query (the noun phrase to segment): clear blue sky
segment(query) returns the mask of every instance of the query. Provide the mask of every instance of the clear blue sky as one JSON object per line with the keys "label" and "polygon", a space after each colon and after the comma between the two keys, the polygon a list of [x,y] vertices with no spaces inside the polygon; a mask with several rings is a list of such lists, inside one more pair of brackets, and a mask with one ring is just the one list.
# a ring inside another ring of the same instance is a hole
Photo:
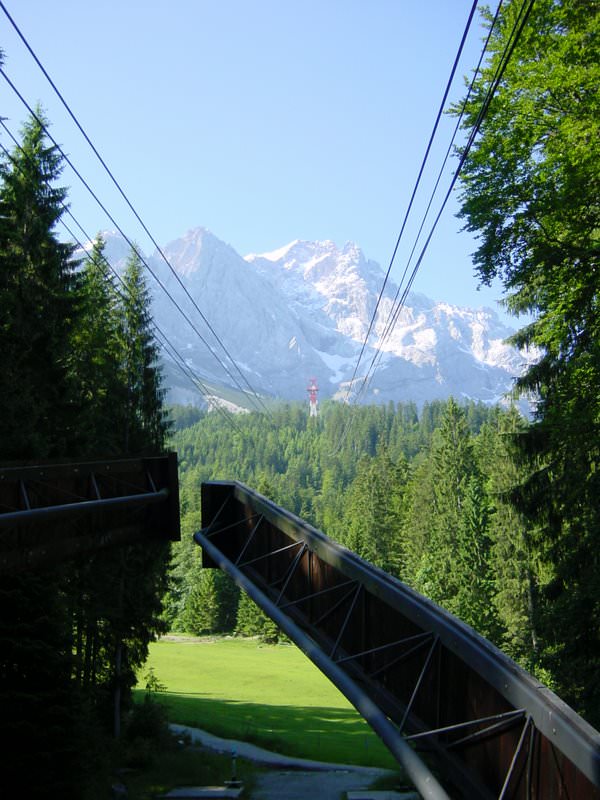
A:
{"label": "clear blue sky", "polygon": [[[8,9],[161,245],[202,224],[242,254],[271,250],[297,238],[357,242],[368,256],[387,268],[471,4],[471,0],[313,0],[105,0],[100,4],[81,0],[5,0]],[[52,124],[53,133],[128,233],[149,253],[153,248],[118,196],[2,13],[0,43],[5,52],[5,71],[32,104],[40,100]],[[448,207],[413,287],[436,299],[464,305],[494,305],[499,289],[478,291],[470,256],[475,244],[454,217],[456,202]],[[74,212],[91,231],[112,227],[68,171],[64,173]],[[454,101],[463,95],[463,78],[476,64],[483,34],[478,22],[472,29],[451,95]],[[416,210],[423,211],[432,177],[436,173],[454,123],[446,118]],[[26,112],[0,77],[1,113],[16,130]],[[408,234],[391,276],[398,282],[413,240]]]}

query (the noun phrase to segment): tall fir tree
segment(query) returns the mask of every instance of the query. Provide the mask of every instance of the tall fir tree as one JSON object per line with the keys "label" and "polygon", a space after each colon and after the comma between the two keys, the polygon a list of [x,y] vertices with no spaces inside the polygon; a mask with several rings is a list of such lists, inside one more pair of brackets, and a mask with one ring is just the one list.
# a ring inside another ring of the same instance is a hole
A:
{"label": "tall fir tree", "polygon": [[[135,682],[135,671],[146,659],[150,640],[166,629],[161,600],[167,585],[168,545],[156,543],[152,545],[131,545],[116,552],[99,553],[94,558],[97,574],[110,574],[111,591],[100,590],[105,602],[101,609],[105,639],[105,662],[110,665],[104,685],[112,691],[114,708],[113,725],[115,735],[119,734],[121,705],[130,702],[130,690]],[[136,252],[132,251],[122,279],[123,288],[117,304],[118,324],[116,354],[119,367],[119,380],[115,383],[111,394],[115,445],[118,452],[131,455],[156,455],[163,452],[169,427],[168,416],[163,405],[164,393],[156,343],[152,332],[151,300],[144,274],[144,267]]]}
{"label": "tall fir tree", "polygon": [[[126,275],[132,294],[116,304],[114,287],[105,274],[101,240],[97,242],[86,265],[80,270],[72,260],[73,248],[60,242],[54,230],[64,211],[66,191],[53,185],[61,172],[61,159],[56,149],[46,144],[45,121],[40,111],[23,128],[22,144],[0,167],[0,347],[3,358],[0,385],[3,408],[0,417],[0,458],[8,460],[91,457],[99,453],[162,452],[167,429],[155,347],[152,343],[149,298],[140,270],[133,264]],[[61,568],[18,576],[5,576],[0,587],[0,692],[6,761],[2,788],[42,797],[83,797],[91,754],[100,750],[91,740],[98,718],[114,719],[115,734],[118,730],[120,700],[129,701],[136,670],[146,658],[149,641],[162,629],[160,600],[165,588],[166,546],[150,546],[103,552]]]}
{"label": "tall fir tree", "polygon": [[492,544],[492,569],[495,583],[494,602],[500,628],[500,638],[498,643],[505,652],[530,671],[539,670],[539,652],[537,631],[539,611],[538,606],[538,594],[539,576],[531,541],[533,533],[532,525],[510,500],[511,491],[522,481],[525,474],[516,456],[515,435],[526,429],[526,422],[516,409],[512,408],[482,430],[478,444],[478,461],[486,475],[491,511],[489,530]]}
{"label": "tall fir tree", "polygon": [[71,335],[79,314],[80,300],[72,246],[59,242],[55,229],[65,210],[66,189],[54,186],[62,171],[61,157],[56,148],[47,144],[44,114],[39,110],[23,126],[20,145],[0,165],[0,341],[3,365],[0,375],[0,393],[4,410],[0,417],[0,456],[5,459],[51,458],[70,454],[76,437],[75,422],[74,378],[71,367]]}
{"label": "tall fir tree", "polygon": [[158,359],[158,350],[153,333],[150,307],[151,303],[150,293],[145,279],[143,264],[137,252],[132,250],[123,277],[124,289],[121,302],[122,329],[121,336],[122,391],[120,431],[122,452],[135,453],[151,450],[160,451],[164,446],[169,427],[168,418],[163,405],[164,393]]}
{"label": "tall fir tree", "polygon": [[380,568],[397,575],[402,574],[405,557],[401,533],[403,527],[404,505],[404,493],[408,469],[404,457],[396,466],[390,458],[386,447],[381,446],[375,458],[364,457],[359,463],[356,478],[348,489],[341,540],[348,548]]}
{"label": "tall fir tree", "polygon": [[[539,591],[545,614],[540,628],[542,660],[553,675],[560,693],[591,721],[600,724],[600,571],[597,566],[600,540],[600,445],[600,101],[600,5],[599,1],[537,0],[481,126],[480,134],[461,172],[463,192],[461,213],[468,229],[477,235],[479,245],[474,257],[478,273],[484,284],[500,277],[507,291],[507,307],[515,313],[529,313],[532,319],[512,339],[520,347],[536,347],[539,357],[517,382],[517,390],[535,395],[537,406],[533,425],[517,438],[529,462],[527,477],[513,494],[520,511],[528,516],[537,535],[532,542],[547,577]],[[510,41],[522,4],[513,0],[504,5],[491,38],[491,59],[478,79],[466,107],[465,125],[471,126],[480,112],[482,99]]]}
{"label": "tall fir tree", "polygon": [[106,243],[99,234],[83,264],[81,272],[81,312],[72,339],[73,360],[78,396],[78,423],[79,449],[90,457],[93,453],[108,455],[122,452],[122,444],[116,440],[117,430],[114,424],[115,408],[115,398],[119,393],[122,370],[120,362],[119,341],[120,320],[117,295],[104,252]]}
{"label": "tall fir tree", "polygon": [[[423,468],[424,486],[414,493],[412,511],[409,518],[419,533],[421,551],[415,554],[415,544],[407,544],[415,588],[460,617],[484,635],[491,635],[495,627],[492,598],[493,590],[490,572],[490,542],[487,527],[488,516],[487,505],[474,455],[472,438],[464,410],[450,397],[438,429],[434,433],[427,466]],[[423,515],[419,520],[415,514]]]}
{"label": "tall fir tree", "polygon": [[[62,171],[61,157],[54,146],[47,145],[44,116],[39,110],[23,126],[21,143],[0,165],[0,346],[2,357],[0,384],[3,411],[0,415],[0,458],[4,461],[27,461],[68,456],[77,445],[77,396],[72,359],[72,335],[80,315],[80,293],[72,247],[58,241],[55,229],[64,211],[67,190],[54,186]],[[81,733],[82,705],[71,683],[73,665],[70,609],[61,568],[52,571],[4,576],[0,590],[0,689],[2,740],[4,744],[3,791],[41,796],[78,797],[86,761],[85,738]]]}

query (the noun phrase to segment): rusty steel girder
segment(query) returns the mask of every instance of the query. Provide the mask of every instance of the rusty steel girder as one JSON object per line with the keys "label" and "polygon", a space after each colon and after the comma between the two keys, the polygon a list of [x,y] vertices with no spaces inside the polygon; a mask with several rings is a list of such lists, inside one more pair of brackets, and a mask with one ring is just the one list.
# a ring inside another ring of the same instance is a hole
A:
{"label": "rusty steel girder", "polygon": [[600,735],[561,700],[470,627],[396,579],[359,558],[289,512],[238,482],[210,482],[202,485],[202,530],[195,534],[195,541],[203,547],[203,565],[223,568],[347,696],[391,750],[425,798],[449,797],[527,800],[600,800]]}

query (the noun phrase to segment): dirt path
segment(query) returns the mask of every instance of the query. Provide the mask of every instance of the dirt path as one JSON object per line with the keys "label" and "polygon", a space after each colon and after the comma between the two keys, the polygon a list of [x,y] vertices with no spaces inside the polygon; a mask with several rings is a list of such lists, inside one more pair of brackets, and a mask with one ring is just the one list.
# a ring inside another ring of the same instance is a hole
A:
{"label": "dirt path", "polygon": [[362,777],[364,781],[363,785],[367,785],[381,775],[390,774],[390,771],[382,768],[335,764],[293,757],[269,751],[256,745],[241,741],[221,738],[201,729],[177,724],[170,724],[170,728],[173,732],[187,735],[192,743],[222,753],[230,754],[235,751],[237,757],[246,759],[285,770],[301,770],[309,772],[318,771],[351,772]]}
{"label": "dirt path", "polygon": [[174,732],[187,734],[193,743],[223,753],[235,752],[238,757],[243,758],[272,767],[272,771],[257,776],[257,783],[252,795],[252,800],[340,800],[344,792],[367,788],[379,777],[391,772],[380,768],[340,765],[295,758],[275,753],[245,742],[220,738],[200,729],[172,724],[171,728]]}

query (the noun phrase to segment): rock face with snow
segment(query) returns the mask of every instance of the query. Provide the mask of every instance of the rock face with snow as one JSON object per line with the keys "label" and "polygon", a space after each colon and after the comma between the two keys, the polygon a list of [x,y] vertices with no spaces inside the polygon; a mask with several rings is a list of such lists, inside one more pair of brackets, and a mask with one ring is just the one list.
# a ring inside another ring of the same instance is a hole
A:
{"label": "rock face with snow", "polygon": [[[494,310],[461,308],[434,301],[418,293],[409,294],[391,329],[388,325],[398,288],[389,282],[380,301],[373,328],[355,377],[354,373],[385,276],[380,267],[351,242],[339,249],[334,243],[295,241],[273,252],[241,256],[207,230],[199,227],[163,248],[178,277],[199,308],[193,304],[157,253],[149,261],[190,321],[186,320],[161,290],[154,290],[154,315],[157,322],[196,373],[210,385],[247,389],[246,380],[259,392],[286,399],[305,399],[309,378],[318,379],[321,397],[359,397],[360,402],[413,401],[418,403],[450,396],[497,402],[510,390],[514,378],[522,372],[526,358],[503,341],[513,332],[502,324]],[[167,374],[173,401],[193,401],[188,381],[167,362]],[[214,338],[207,321],[238,365],[234,366]],[[376,366],[368,383],[363,380],[374,362]],[[227,364],[227,370],[220,366],[214,354]]]}

